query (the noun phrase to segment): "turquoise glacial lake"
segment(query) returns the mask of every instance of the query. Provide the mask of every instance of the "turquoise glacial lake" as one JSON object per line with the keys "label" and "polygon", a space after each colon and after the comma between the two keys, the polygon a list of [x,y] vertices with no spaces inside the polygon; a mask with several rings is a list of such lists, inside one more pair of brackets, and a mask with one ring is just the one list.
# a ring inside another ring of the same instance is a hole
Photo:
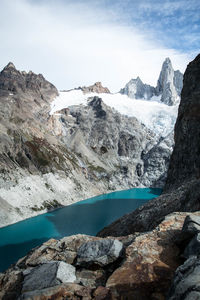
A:
{"label": "turquoise glacial lake", "polygon": [[1,272],[8,268],[11,264],[16,262],[20,258],[27,254],[31,249],[41,244],[51,238],[59,239],[60,238],[80,233],[81,234],[96,235],[98,231],[125,214],[134,210],[148,201],[160,195],[162,191],[161,189],[153,188],[133,188],[135,189],[124,190],[98,196],[85,200],[76,203],[56,210],[51,212],[47,213],[19,222],[15,224],[0,228],[0,272]]}

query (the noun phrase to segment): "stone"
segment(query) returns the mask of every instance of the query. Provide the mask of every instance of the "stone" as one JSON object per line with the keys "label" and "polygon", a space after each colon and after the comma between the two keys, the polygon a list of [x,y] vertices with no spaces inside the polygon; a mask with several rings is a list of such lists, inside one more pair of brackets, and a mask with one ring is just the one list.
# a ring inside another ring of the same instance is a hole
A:
{"label": "stone", "polygon": [[177,212],[166,217],[162,223],[152,231],[138,235],[131,244],[125,250],[126,258],[118,268],[111,274],[106,283],[106,287],[110,289],[113,299],[120,299],[122,296],[126,299],[164,299],[170,287],[173,276],[176,269],[180,264],[181,260],[179,257],[180,250],[175,243],[175,238],[181,231],[185,216],[179,215]]}
{"label": "stone", "polygon": [[93,241],[82,244],[79,248],[77,252],[77,265],[92,265],[96,264],[102,266],[104,266],[114,262],[115,261],[119,258],[122,252],[123,246],[123,244],[117,240],[113,239],[101,239],[97,241]]}
{"label": "stone", "polygon": [[192,291],[190,292],[189,292],[185,299],[186,300],[200,300],[200,292],[196,291]]}
{"label": "stone", "polygon": [[81,299],[84,300],[88,300],[92,299],[92,290],[89,288],[84,287],[74,283],[64,283],[66,284],[61,284],[56,286],[40,290],[37,290],[29,292],[23,293],[19,298],[19,300],[47,300],[52,299],[61,300],[65,299],[70,300],[77,300]]}
{"label": "stone", "polygon": [[17,299],[20,294],[22,286],[23,274],[21,270],[8,270],[4,273],[0,274],[0,299],[9,300],[13,299]]}
{"label": "stone", "polygon": [[73,266],[64,262],[52,262],[54,261],[50,262],[34,268],[25,276],[23,283],[22,292],[26,292],[36,290],[47,288],[53,286],[55,286],[61,283],[73,282],[76,280],[75,269]]}
{"label": "stone", "polygon": [[100,286],[94,291],[93,295],[95,300],[111,300],[112,298],[110,291],[108,288],[101,286]]}
{"label": "stone", "polygon": [[200,255],[200,233],[198,233],[198,234],[194,236],[185,249],[183,254],[184,258],[188,259],[191,255],[192,256]]}
{"label": "stone", "polygon": [[101,269],[99,270],[91,270],[83,269],[81,270],[76,272],[77,282],[82,285],[87,287],[94,288],[98,287],[100,285],[105,285],[107,277],[107,275],[105,271]]}
{"label": "stone", "polygon": [[186,260],[184,264],[177,268],[173,282],[169,292],[168,300],[172,300],[191,299],[195,299],[195,298],[191,298],[192,296],[192,292],[196,292],[195,294],[196,299],[199,299],[198,296],[200,288],[200,283],[199,279],[200,273],[200,259],[195,256],[194,256]]}
{"label": "stone", "polygon": [[188,215],[185,220],[183,225],[182,232],[191,237],[200,232],[200,216],[198,216],[191,214],[192,215]]}

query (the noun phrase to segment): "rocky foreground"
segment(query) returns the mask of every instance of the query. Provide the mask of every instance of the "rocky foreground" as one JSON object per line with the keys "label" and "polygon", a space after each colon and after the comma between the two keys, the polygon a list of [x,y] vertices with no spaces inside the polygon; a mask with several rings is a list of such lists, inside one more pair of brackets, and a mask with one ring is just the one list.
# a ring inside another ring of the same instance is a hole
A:
{"label": "rocky foreground", "polygon": [[84,235],[76,235],[57,240],[51,239],[33,250],[25,257],[20,260],[3,274],[0,274],[0,299],[6,300],[13,299],[49,300],[58,299],[94,299],[98,300],[121,299],[155,299],[160,300],[165,299],[174,300],[185,299],[189,300],[200,299],[199,270],[200,262],[199,258],[200,234],[200,212],[192,213],[184,213],[178,212],[168,215],[154,230],[143,233],[136,232],[127,236],[102,238]]}

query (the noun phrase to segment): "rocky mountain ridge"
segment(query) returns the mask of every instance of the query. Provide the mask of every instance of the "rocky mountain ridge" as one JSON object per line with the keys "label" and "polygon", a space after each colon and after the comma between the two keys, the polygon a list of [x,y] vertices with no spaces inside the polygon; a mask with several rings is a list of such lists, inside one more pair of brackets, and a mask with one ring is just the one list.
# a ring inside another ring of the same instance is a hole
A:
{"label": "rocky mountain ridge", "polygon": [[[13,64],[9,63],[0,74],[0,117],[1,139],[0,152],[1,157],[0,164],[0,195],[1,199],[0,226],[4,226],[60,206],[65,205],[100,194],[118,189],[126,189],[138,186],[150,186],[159,187],[163,186],[165,179],[173,144],[172,134],[165,137],[158,137],[144,125],[135,118],[122,115],[107,105],[97,96],[89,98],[86,106],[80,105],[71,106],[67,108],[50,115],[52,101],[58,94],[57,89],[40,75],[18,71]],[[98,83],[92,87],[102,90],[102,86]],[[91,91],[91,87],[87,88]]]}
{"label": "rocky mountain ridge", "polygon": [[141,79],[138,77],[135,79],[131,79],[120,92],[121,94],[125,94],[134,99],[159,99],[161,102],[171,106],[176,104],[180,99],[180,94],[182,89],[183,83],[183,74],[179,70],[175,71],[173,69],[172,64],[169,58],[166,58],[163,64],[156,87],[151,86],[143,83]]}

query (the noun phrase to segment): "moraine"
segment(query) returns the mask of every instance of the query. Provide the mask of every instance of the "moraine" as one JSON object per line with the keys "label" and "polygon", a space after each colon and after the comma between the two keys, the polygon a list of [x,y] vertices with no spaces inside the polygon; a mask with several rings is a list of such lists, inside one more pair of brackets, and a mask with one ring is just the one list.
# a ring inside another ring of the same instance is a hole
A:
{"label": "moraine", "polygon": [[103,228],[118,218],[142,205],[146,202],[160,195],[162,190],[155,188],[135,188],[133,189],[125,190],[102,195],[78,202],[72,205],[61,208],[51,212],[34,217],[0,229],[0,255],[1,259],[0,264],[0,271],[2,271],[9,267],[11,263],[15,262],[33,248],[41,244],[45,241],[51,238],[60,238],[71,235],[80,233],[83,234],[94,235]]}

